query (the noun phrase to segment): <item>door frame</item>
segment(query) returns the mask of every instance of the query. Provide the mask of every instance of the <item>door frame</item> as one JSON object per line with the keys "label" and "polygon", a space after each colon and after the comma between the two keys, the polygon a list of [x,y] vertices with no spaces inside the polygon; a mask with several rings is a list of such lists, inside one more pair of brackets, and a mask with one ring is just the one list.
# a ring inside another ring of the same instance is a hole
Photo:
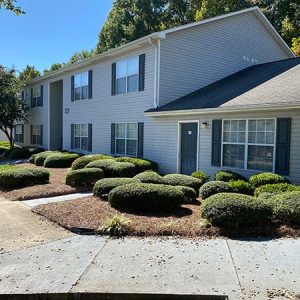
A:
{"label": "door frame", "polygon": [[181,171],[181,146],[182,124],[187,123],[196,123],[197,125],[197,148],[196,167],[196,171],[198,171],[199,157],[199,149],[200,131],[200,120],[179,120],[178,122],[178,126],[177,145],[177,173],[180,173]]}

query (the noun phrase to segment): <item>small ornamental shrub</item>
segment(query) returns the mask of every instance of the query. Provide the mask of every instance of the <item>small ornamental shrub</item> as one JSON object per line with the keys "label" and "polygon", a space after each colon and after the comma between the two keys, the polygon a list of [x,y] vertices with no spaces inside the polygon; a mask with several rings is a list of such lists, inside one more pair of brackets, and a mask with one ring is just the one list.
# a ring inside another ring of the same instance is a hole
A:
{"label": "small ornamental shrub", "polygon": [[154,171],[158,171],[158,165],[156,162],[149,160],[139,158],[127,157],[120,157],[116,158],[116,161],[121,162],[128,162],[134,164],[136,169],[136,174],[138,174],[145,171],[150,170]]}
{"label": "small ornamental shrub", "polygon": [[191,175],[191,176],[199,179],[202,180],[203,183],[207,182],[209,179],[211,177],[204,172],[200,171],[195,171],[197,172],[193,172]]}
{"label": "small ornamental shrub", "polygon": [[44,162],[48,156],[50,156],[54,154],[61,154],[61,152],[57,151],[45,151],[40,153],[39,153],[35,155],[35,159],[34,161],[35,165],[39,166],[43,166]]}
{"label": "small ornamental shrub", "polygon": [[202,180],[191,176],[180,174],[168,174],[163,177],[164,183],[165,184],[176,186],[187,186],[192,188],[197,192],[198,192],[200,187],[202,186],[203,182]]}
{"label": "small ornamental shrub", "polygon": [[136,172],[135,169],[135,165],[131,163],[127,162],[116,162],[108,166],[107,170],[108,170],[109,177],[132,177],[134,176]]}
{"label": "small ornamental shrub", "polygon": [[108,234],[111,236],[123,236],[127,234],[130,229],[131,221],[131,220],[121,215],[119,216],[117,215],[105,220],[103,224],[98,230],[101,233]]}
{"label": "small ornamental shrub", "polygon": [[265,193],[269,193],[275,195],[275,194],[279,194],[285,192],[300,191],[300,186],[290,184],[286,183],[281,183],[277,184],[270,184],[264,185],[255,189],[255,193],[254,194],[257,198],[260,194]]}
{"label": "small ornamental shrub", "polygon": [[129,211],[142,212],[155,211],[159,212],[172,210],[178,208],[180,204],[184,202],[184,195],[180,188],[172,186],[156,184],[134,183],[120,186],[115,188],[110,192],[108,196],[108,200],[111,206],[118,209]]}
{"label": "small ornamental shrub", "polygon": [[39,168],[14,168],[16,169],[11,169],[6,171],[0,172],[0,186],[2,186],[6,188],[14,188],[33,185],[40,184],[45,184],[49,182],[49,178],[50,174],[47,170]]}
{"label": "small ornamental shrub", "polygon": [[255,225],[265,223],[271,218],[272,212],[268,206],[262,202],[251,196],[233,193],[219,193],[221,194],[214,195],[205,200],[205,201],[201,206],[201,217],[208,220],[211,224],[216,226],[228,228],[232,227],[235,228],[244,226]]}
{"label": "small ornamental shrub", "polygon": [[141,182],[137,179],[133,178],[103,178],[105,179],[98,180],[95,184],[93,189],[93,193],[95,197],[99,197],[105,199],[106,199],[110,191],[115,188],[122,185],[134,183],[138,183]]}
{"label": "small ornamental shrub", "polygon": [[109,166],[115,163],[116,163],[114,159],[107,159],[103,160],[99,160],[93,161],[89,163],[84,167],[87,168],[101,168],[103,170],[104,174],[105,177],[109,177],[110,173]]}
{"label": "small ornamental shrub", "polygon": [[72,170],[82,169],[91,162],[93,161],[105,159],[112,159],[113,157],[111,156],[99,154],[94,154],[96,155],[87,155],[77,158],[72,164]]}
{"label": "small ornamental shrub", "polygon": [[243,194],[249,195],[253,195],[254,193],[254,187],[249,183],[245,181],[241,180],[237,180],[235,181],[233,180],[229,182],[229,186],[230,186],[233,192]]}
{"label": "small ornamental shrub", "polygon": [[54,154],[47,157],[44,162],[44,167],[53,168],[68,168],[72,165],[73,161],[79,157],[79,155],[74,153],[62,153],[58,154]]}
{"label": "small ornamental shrub", "polygon": [[179,190],[180,188],[184,195],[184,200],[183,204],[187,204],[194,203],[196,201],[197,195],[196,191],[192,188],[185,186],[178,186]]}
{"label": "small ornamental shrub", "polygon": [[35,155],[36,154],[44,151],[44,149],[43,148],[31,147],[23,147],[21,148],[15,148],[11,151],[10,152],[8,156],[11,159],[26,159],[30,157],[31,155]]}
{"label": "small ornamental shrub", "polygon": [[229,184],[228,182],[220,181],[211,181],[206,183],[200,188],[199,195],[202,199],[205,199],[215,194],[222,193],[233,192],[233,190]]}
{"label": "small ornamental shrub", "polygon": [[162,184],[164,183],[163,177],[161,176],[157,173],[153,171],[146,171],[141,173],[140,173],[133,178],[135,178],[139,180],[143,183],[147,183]]}
{"label": "small ornamental shrub", "polygon": [[247,181],[247,179],[243,176],[235,172],[227,170],[220,170],[222,171],[218,171],[215,175],[215,180],[219,181],[223,181],[228,182],[232,180],[237,181],[235,180],[240,180]]}
{"label": "small ornamental shrub", "polygon": [[32,154],[34,155],[31,155],[29,159],[29,163],[34,164],[35,162],[36,154]]}
{"label": "small ornamental shrub", "polygon": [[262,193],[256,198],[260,201],[262,201],[267,200],[274,196],[273,194],[269,193]]}
{"label": "small ornamental shrub", "polygon": [[97,168],[88,168],[90,169],[86,169],[72,170],[67,173],[66,180],[66,184],[71,186],[73,187],[90,186],[94,185],[97,181],[103,178],[103,172],[101,169]]}
{"label": "small ornamental shrub", "polygon": [[271,173],[259,173],[261,174],[254,175],[249,178],[249,182],[256,188],[267,184],[269,184],[285,183],[288,181],[282,176],[277,174]]}

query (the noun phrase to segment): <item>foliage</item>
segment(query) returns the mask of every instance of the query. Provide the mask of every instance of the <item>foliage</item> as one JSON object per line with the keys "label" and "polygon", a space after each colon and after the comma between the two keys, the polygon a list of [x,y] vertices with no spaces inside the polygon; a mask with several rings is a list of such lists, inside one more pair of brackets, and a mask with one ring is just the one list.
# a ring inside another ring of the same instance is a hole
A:
{"label": "foliage", "polygon": [[156,162],[149,160],[131,157],[119,157],[115,159],[117,160],[115,161],[122,162],[127,162],[131,163],[135,165],[136,171],[137,174],[149,170],[158,171],[158,165]]}
{"label": "foliage", "polygon": [[184,195],[184,199],[183,204],[187,204],[194,203],[196,201],[197,195],[196,191],[193,188],[185,186],[176,186],[182,191]]}
{"label": "foliage", "polygon": [[12,169],[16,168],[16,166],[14,165],[2,164],[4,165],[0,165],[0,172],[6,171]]}
{"label": "foliage", "polygon": [[42,75],[41,74],[38,70],[36,70],[34,66],[27,65],[26,68],[21,71],[19,75],[19,80],[24,83],[28,81],[32,80]]}
{"label": "foliage", "polygon": [[123,236],[127,234],[130,229],[131,221],[131,220],[121,215],[116,215],[104,221],[103,225],[99,228],[99,232],[101,233],[108,234],[111,236]]}
{"label": "foliage", "polygon": [[184,202],[184,195],[180,188],[172,186],[156,184],[133,183],[120,186],[115,188],[110,192],[108,196],[108,200],[111,206],[117,209],[139,212],[158,211],[158,212],[172,210],[178,208],[180,204]]}
{"label": "foliage", "polygon": [[16,15],[20,15],[25,13],[21,8],[15,5],[15,3],[18,1],[14,0],[0,0],[0,9],[1,9],[3,5],[4,7],[4,8],[15,13]]}
{"label": "foliage", "polygon": [[201,207],[201,216],[209,221],[213,225],[227,228],[254,225],[265,223],[271,218],[272,212],[270,208],[267,205],[253,197],[246,195],[231,193],[219,193],[221,194],[214,195],[205,200]]}
{"label": "foliage", "polygon": [[292,41],[292,50],[295,54],[296,56],[300,57],[300,36],[297,38],[293,38]]}
{"label": "foliage", "polygon": [[264,193],[268,193],[273,195],[283,193],[285,192],[300,191],[300,186],[288,184],[289,183],[280,183],[278,184],[267,184],[259,187],[255,189],[254,195],[257,197]]}
{"label": "foliage", "polygon": [[6,188],[14,188],[38,184],[45,184],[49,182],[49,178],[50,174],[47,170],[39,168],[17,168],[5,171],[4,171],[0,173],[0,186],[2,186]]}
{"label": "foliage", "polygon": [[67,66],[67,64],[65,63],[53,63],[50,67],[49,69],[45,69],[43,72],[44,75],[46,75],[51,72],[55,71]]}
{"label": "foliage", "polygon": [[76,52],[73,54],[67,64],[72,64],[80,62],[88,58],[90,58],[94,56],[95,54],[94,50],[89,51],[87,50],[81,50],[83,51]]}
{"label": "foliage", "polygon": [[218,171],[215,175],[215,179],[218,181],[224,181],[228,182],[232,180],[240,180],[247,181],[246,178],[239,174],[235,172],[228,170],[220,170],[222,171]]}
{"label": "foliage", "polygon": [[193,188],[197,193],[200,187],[203,183],[203,181],[197,178],[195,178],[191,176],[180,174],[168,174],[163,177],[163,181],[165,184],[177,186],[185,186]]}
{"label": "foliage", "polygon": [[74,187],[87,186],[91,186],[95,184],[95,182],[103,178],[103,172],[101,169],[97,168],[87,168],[89,169],[84,169],[72,170],[67,173],[66,180],[66,184],[71,186]]}
{"label": "foliage", "polygon": [[72,166],[73,161],[79,157],[79,155],[75,153],[60,153],[58,154],[53,154],[47,157],[44,162],[43,166],[45,167],[52,168],[68,168]]}
{"label": "foliage", "polygon": [[164,184],[164,180],[163,177],[158,174],[157,172],[151,171],[146,171],[141,173],[140,173],[133,178],[139,179],[142,183]]}
{"label": "foliage", "polygon": [[241,180],[231,180],[229,183],[229,185],[231,188],[233,192],[243,194],[249,195],[253,195],[254,193],[254,187],[249,183],[245,181]]}
{"label": "foliage", "polygon": [[36,154],[44,151],[44,149],[42,148],[26,146],[25,147],[17,148],[15,148],[11,151],[10,152],[8,157],[11,159],[26,159]]}
{"label": "foliage", "polygon": [[254,175],[249,178],[249,182],[256,188],[267,184],[286,183],[288,181],[282,176],[277,174],[271,173],[260,173],[255,175]]}
{"label": "foliage", "polygon": [[82,169],[83,168],[91,162],[96,160],[107,159],[112,159],[113,157],[111,156],[99,154],[94,154],[96,155],[88,155],[82,156],[76,159],[72,164],[72,170]]}
{"label": "foliage", "polygon": [[195,171],[197,172],[193,172],[191,175],[191,176],[199,179],[202,180],[203,183],[207,182],[209,179],[211,177],[204,172],[202,171]]}
{"label": "foliage", "polygon": [[[34,155],[34,164],[37,166],[43,166],[44,162],[48,156],[50,156],[54,154],[61,154],[61,152],[57,151],[45,151]],[[30,163],[32,161],[31,157],[30,159]]]}
{"label": "foliage", "polygon": [[205,199],[215,194],[221,193],[232,192],[233,192],[232,188],[230,187],[229,183],[222,181],[211,181],[206,183],[200,188],[199,195],[202,199]]}

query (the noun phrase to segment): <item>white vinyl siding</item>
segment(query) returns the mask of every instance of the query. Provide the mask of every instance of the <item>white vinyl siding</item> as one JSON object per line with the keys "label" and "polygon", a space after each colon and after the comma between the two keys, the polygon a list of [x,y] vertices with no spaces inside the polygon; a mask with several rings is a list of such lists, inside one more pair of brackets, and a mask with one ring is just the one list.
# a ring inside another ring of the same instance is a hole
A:
{"label": "white vinyl siding", "polygon": [[120,155],[137,156],[138,138],[138,124],[136,123],[116,123],[115,126],[115,153],[116,155]]}

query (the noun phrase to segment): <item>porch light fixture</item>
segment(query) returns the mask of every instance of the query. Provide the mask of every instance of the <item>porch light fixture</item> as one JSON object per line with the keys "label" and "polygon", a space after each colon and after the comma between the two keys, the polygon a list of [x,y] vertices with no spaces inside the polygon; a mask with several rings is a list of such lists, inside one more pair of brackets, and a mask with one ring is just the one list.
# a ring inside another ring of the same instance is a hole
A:
{"label": "porch light fixture", "polygon": [[208,127],[208,123],[206,122],[202,122],[201,124],[201,128],[206,129]]}

